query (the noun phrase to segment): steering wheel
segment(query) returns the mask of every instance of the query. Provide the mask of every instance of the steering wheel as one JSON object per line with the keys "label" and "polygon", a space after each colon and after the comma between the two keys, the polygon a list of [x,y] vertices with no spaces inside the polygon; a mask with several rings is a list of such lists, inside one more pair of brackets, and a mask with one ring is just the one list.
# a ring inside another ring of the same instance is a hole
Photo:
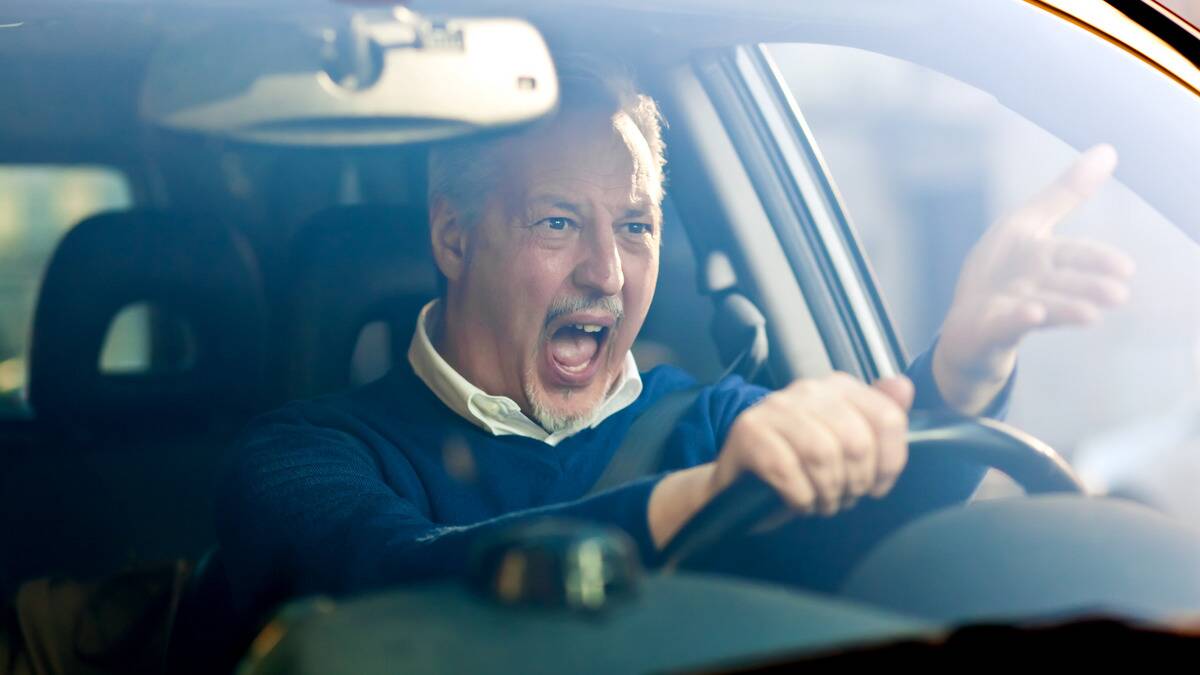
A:
{"label": "steering wheel", "polygon": [[[908,440],[910,454],[963,461],[997,469],[1010,477],[1028,494],[1070,493],[1085,494],[1086,489],[1064,459],[1048,445],[1032,436],[1006,424],[986,418],[971,418],[948,413],[917,413],[910,417]],[[745,473],[714,498],[682,528],[662,551],[663,570],[670,572],[697,553],[714,545],[733,534],[746,531],[783,508],[782,502],[770,486],[754,474]]]}

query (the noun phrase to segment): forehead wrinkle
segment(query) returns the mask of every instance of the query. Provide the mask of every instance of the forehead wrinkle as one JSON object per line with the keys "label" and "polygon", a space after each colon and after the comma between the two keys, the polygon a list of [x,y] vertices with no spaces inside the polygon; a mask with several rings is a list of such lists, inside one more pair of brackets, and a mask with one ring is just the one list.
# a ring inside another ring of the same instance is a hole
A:
{"label": "forehead wrinkle", "polygon": [[515,163],[509,176],[518,181],[526,209],[552,205],[554,201],[566,202],[589,212],[597,204],[614,217],[649,214],[651,218],[660,219],[661,189],[655,190],[657,183],[652,177],[658,172],[646,139],[628,114],[618,113],[580,124],[576,121],[555,126],[549,133],[516,146]]}

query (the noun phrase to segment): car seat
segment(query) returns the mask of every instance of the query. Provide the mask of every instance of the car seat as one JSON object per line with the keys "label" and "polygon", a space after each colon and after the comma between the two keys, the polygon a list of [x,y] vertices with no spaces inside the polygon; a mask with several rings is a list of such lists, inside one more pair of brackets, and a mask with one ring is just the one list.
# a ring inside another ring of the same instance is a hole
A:
{"label": "car seat", "polygon": [[292,243],[284,327],[288,345],[287,398],[304,398],[345,389],[370,379],[371,374],[354,376],[355,353],[368,325],[386,326],[386,344],[375,345],[377,364],[372,375],[380,375],[394,361],[404,359],[420,308],[437,295],[437,273],[429,249],[426,214],[422,209],[387,205],[333,206],[315,215],[299,229]]}
{"label": "car seat", "polygon": [[[211,484],[223,450],[237,429],[260,406],[265,345],[265,303],[252,251],[238,231],[220,223],[163,211],[138,210],[101,214],[84,220],[67,233],[49,263],[35,313],[30,362],[30,402],[35,414],[34,441],[6,457],[0,481],[0,527],[7,537],[1,568],[8,570],[7,592],[23,579],[52,573],[95,578],[136,562],[197,556],[212,545]],[[169,322],[149,323],[147,364],[136,372],[112,372],[101,367],[104,344],[112,323],[122,310],[142,302],[153,318],[175,317]],[[163,359],[172,342],[184,346],[184,358]]]}

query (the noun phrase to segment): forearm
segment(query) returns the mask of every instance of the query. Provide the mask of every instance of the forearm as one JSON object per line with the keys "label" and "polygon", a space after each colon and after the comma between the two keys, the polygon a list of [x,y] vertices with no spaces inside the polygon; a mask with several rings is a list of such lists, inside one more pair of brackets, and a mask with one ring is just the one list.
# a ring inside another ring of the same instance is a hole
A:
{"label": "forearm", "polygon": [[714,466],[711,462],[669,474],[660,481],[651,494],[647,510],[648,527],[655,547],[661,550],[665,545],[691,517],[695,515],[708,499],[708,486],[711,484]]}

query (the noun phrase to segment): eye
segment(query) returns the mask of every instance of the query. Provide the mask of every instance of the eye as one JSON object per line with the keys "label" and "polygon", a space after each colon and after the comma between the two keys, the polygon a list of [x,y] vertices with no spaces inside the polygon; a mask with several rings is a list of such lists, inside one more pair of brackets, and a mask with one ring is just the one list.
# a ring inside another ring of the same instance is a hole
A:
{"label": "eye", "polygon": [[541,220],[537,224],[546,226],[552,230],[561,231],[574,226],[574,222],[572,219],[564,217],[549,217]]}
{"label": "eye", "polygon": [[630,233],[639,235],[643,234],[647,234],[653,231],[653,226],[648,223],[633,222],[625,224],[625,226]]}

